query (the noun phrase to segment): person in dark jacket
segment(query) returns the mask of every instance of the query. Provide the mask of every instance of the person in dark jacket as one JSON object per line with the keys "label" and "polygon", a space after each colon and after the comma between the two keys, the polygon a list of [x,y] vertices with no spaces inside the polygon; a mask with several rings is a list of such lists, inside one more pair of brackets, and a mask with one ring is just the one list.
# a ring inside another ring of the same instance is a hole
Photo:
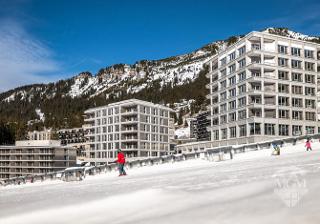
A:
{"label": "person in dark jacket", "polygon": [[118,157],[117,161],[118,165],[119,175],[120,176],[126,175],[126,173],[124,169],[125,161],[125,156],[123,152],[119,149],[116,151],[118,152],[117,159]]}

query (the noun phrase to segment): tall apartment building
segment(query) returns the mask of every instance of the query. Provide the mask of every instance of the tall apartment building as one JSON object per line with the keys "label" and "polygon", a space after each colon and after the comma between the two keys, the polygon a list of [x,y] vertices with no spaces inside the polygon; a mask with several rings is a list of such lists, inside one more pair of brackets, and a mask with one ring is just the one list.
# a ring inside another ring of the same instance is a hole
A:
{"label": "tall apartment building", "polygon": [[172,128],[171,112],[174,111],[167,107],[136,99],[130,99],[100,107],[90,109],[85,111],[85,135],[89,140],[90,146],[86,153],[86,160],[90,162],[103,163],[116,160],[117,155],[116,150],[120,149],[125,152],[128,159],[135,157],[139,157],[158,156],[167,154],[170,149],[170,139],[173,139],[172,132]]}
{"label": "tall apartment building", "polygon": [[76,166],[76,151],[72,148],[68,147],[64,147],[60,145],[60,141],[40,140],[35,141],[17,141],[15,146],[0,146],[0,179],[4,179],[21,176],[41,174],[53,172],[63,170],[68,167]]}
{"label": "tall apartment building", "polygon": [[196,138],[198,142],[199,141],[209,141],[211,138],[211,133],[206,129],[211,126],[211,120],[207,118],[210,116],[210,112],[202,112],[198,114],[194,117],[194,118],[190,120],[190,138]]}
{"label": "tall apartment building", "polygon": [[251,32],[236,43],[217,54],[210,62],[210,70],[206,77],[210,78],[210,83],[206,86],[211,90],[208,96],[210,100],[211,118],[211,139],[215,145],[238,144],[257,142],[270,139],[318,133],[319,123],[317,117],[317,81],[320,70],[319,66],[320,44],[274,35],[262,32]]}

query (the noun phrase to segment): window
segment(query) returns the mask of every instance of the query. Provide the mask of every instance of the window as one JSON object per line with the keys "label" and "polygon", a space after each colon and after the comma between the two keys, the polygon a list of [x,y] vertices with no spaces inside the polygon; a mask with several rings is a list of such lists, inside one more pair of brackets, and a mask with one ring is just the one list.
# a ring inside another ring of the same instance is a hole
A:
{"label": "window", "polygon": [[237,137],[236,134],[236,127],[230,127],[230,138],[236,138]]}
{"label": "window", "polygon": [[305,59],[306,58],[314,58],[314,51],[310,50],[304,50]]}
{"label": "window", "polygon": [[238,49],[239,56],[242,56],[246,51],[246,47],[244,46],[242,46],[242,47]]}
{"label": "window", "polygon": [[243,98],[239,98],[238,101],[238,106],[241,107],[246,105],[246,97],[241,97]]}
{"label": "window", "polygon": [[214,130],[213,133],[213,140],[219,140],[219,130]]}
{"label": "window", "polygon": [[292,81],[302,82],[302,74],[300,73],[292,73]]}
{"label": "window", "polygon": [[246,125],[240,125],[239,128],[239,137],[243,137],[247,135],[247,132]]}
{"label": "window", "polygon": [[239,120],[244,119],[246,119],[246,110],[243,110],[238,112]]}
{"label": "window", "polygon": [[314,75],[306,74],[305,77],[305,82],[308,83],[315,83],[315,79]]}
{"label": "window", "polygon": [[220,94],[220,98],[221,100],[225,100],[227,96],[227,94],[228,93],[224,92]]}
{"label": "window", "polygon": [[301,49],[293,47],[291,49],[291,54],[294,56],[300,56],[301,54]]}
{"label": "window", "polygon": [[305,87],[305,95],[310,96],[314,96],[315,94],[315,88],[309,87]]}
{"label": "window", "polygon": [[246,64],[246,60],[245,59],[241,59],[243,60],[238,61],[239,65],[239,68],[243,68]]}
{"label": "window", "polygon": [[292,128],[292,135],[294,136],[298,136],[302,135],[302,126],[297,125],[293,125]]}
{"label": "window", "polygon": [[302,111],[292,111],[292,119],[295,120],[303,120],[303,118]]}
{"label": "window", "polygon": [[317,120],[316,119],[316,117],[315,112],[306,112],[305,117],[306,115],[306,120],[313,121]]}
{"label": "window", "polygon": [[298,86],[292,85],[292,93],[294,94],[298,94],[299,95],[303,94],[303,91],[302,86]]}
{"label": "window", "polygon": [[260,135],[261,133],[260,123],[251,123],[249,124],[250,128],[250,135]]}
{"label": "window", "polygon": [[222,134],[221,138],[223,139],[227,139],[227,129],[221,129]]}
{"label": "window", "polygon": [[284,84],[280,84],[279,82],[278,87],[278,92],[281,93],[289,93],[289,85]]}
{"label": "window", "polygon": [[237,109],[236,108],[236,101],[234,100],[230,102],[229,103],[229,110]]}
{"label": "window", "polygon": [[234,113],[229,113],[229,122],[237,121],[236,120],[236,112],[232,112]]}
{"label": "window", "polygon": [[227,117],[228,116],[224,115],[220,117],[220,124],[223,124],[227,122]]}
{"label": "window", "polygon": [[279,124],[279,136],[289,136],[289,125],[287,125]]}
{"label": "window", "polygon": [[246,74],[247,73],[243,72],[238,74],[239,78],[239,82],[240,82],[246,79]]}
{"label": "window", "polygon": [[278,78],[282,80],[288,80],[289,79],[288,72],[284,71],[278,71]]}
{"label": "window", "polygon": [[278,98],[278,102],[279,106],[290,106],[289,101],[289,97],[283,97],[279,96]]}
{"label": "window", "polygon": [[306,99],[305,102],[305,107],[308,108],[315,108],[315,100]]}
{"label": "window", "polygon": [[287,49],[288,47],[287,46],[279,45],[278,46],[278,53],[283,54],[287,54]]}
{"label": "window", "polygon": [[234,71],[235,73],[236,68],[235,64],[233,64],[229,66],[229,74],[233,73]]}
{"label": "window", "polygon": [[226,57],[225,57],[220,60],[221,64],[221,66],[226,65],[227,59],[226,61]]}
{"label": "window", "polygon": [[279,118],[282,118],[289,119],[289,110],[281,110],[277,111],[279,112]]}
{"label": "window", "polygon": [[235,59],[236,58],[236,54],[235,51],[229,54],[229,61],[231,61]]}
{"label": "window", "polygon": [[220,82],[221,88],[226,88],[226,80]]}
{"label": "window", "polygon": [[314,63],[309,62],[305,62],[305,70],[310,71],[314,71]]}
{"label": "window", "polygon": [[236,84],[236,76],[233,76],[229,78],[229,85],[231,86]]}
{"label": "window", "polygon": [[237,96],[236,95],[236,88],[232,88],[234,89],[229,90],[229,94],[230,98],[233,97]]}
{"label": "window", "polygon": [[267,123],[263,126],[265,127],[264,130],[265,133],[263,134],[268,135],[275,135],[275,124],[269,124]]}
{"label": "window", "polygon": [[242,84],[244,85],[239,86],[239,94],[245,93],[246,91],[246,84]]}
{"label": "window", "polygon": [[279,57],[278,60],[278,65],[283,67],[287,67],[288,65],[288,59],[282,58]]}
{"label": "window", "polygon": [[292,106],[295,107],[303,107],[303,103],[302,99],[298,98],[292,98]]}
{"label": "window", "polygon": [[306,134],[314,134],[315,130],[315,127],[311,126],[306,126]]}
{"label": "window", "polygon": [[220,109],[222,113],[227,111],[227,105],[226,104],[222,104],[220,107]]}
{"label": "window", "polygon": [[301,69],[301,66],[302,62],[298,60],[291,60],[291,64],[292,68],[299,69]]}
{"label": "window", "polygon": [[220,71],[221,75],[221,77],[226,76],[226,72],[227,74],[226,69],[224,69]]}

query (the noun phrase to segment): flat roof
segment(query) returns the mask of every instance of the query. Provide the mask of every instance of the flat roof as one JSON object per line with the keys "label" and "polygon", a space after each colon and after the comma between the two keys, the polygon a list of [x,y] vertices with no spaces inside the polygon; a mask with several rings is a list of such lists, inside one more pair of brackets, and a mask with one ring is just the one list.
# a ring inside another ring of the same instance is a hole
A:
{"label": "flat roof", "polygon": [[[223,52],[227,51],[235,46],[242,41],[250,36],[255,35],[253,34],[258,34],[270,36],[280,38],[286,39],[309,44],[314,45],[318,47],[320,47],[320,44],[313,42],[305,40],[296,39],[289,37],[282,36],[280,35],[272,34],[268,32],[258,31],[251,31],[251,32],[247,34],[243,37],[238,40],[238,41],[233,44],[229,46],[225,49],[217,52],[216,56],[222,53]],[[213,60],[215,58],[214,56]]]}
{"label": "flat roof", "polygon": [[174,112],[174,110],[166,106],[160,105],[162,104],[157,104],[150,102],[137,99],[133,98],[131,99],[120,101],[113,103],[98,107],[91,108],[87,110],[85,110],[85,113],[88,112],[94,111],[98,109],[101,109],[109,107],[117,106],[121,106],[121,105],[130,103],[143,104],[151,106],[157,107]]}

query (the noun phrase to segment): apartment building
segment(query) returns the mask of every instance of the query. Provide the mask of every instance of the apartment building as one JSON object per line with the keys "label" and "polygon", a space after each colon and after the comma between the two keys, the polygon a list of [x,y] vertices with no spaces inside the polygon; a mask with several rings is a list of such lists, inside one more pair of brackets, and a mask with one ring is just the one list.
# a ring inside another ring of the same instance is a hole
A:
{"label": "apartment building", "polygon": [[31,140],[51,140],[52,138],[53,133],[51,129],[48,129],[44,128],[44,130],[40,131],[36,131],[28,132],[28,139]]}
{"label": "apartment building", "polygon": [[317,117],[317,99],[320,51],[320,44],[274,35],[263,32],[251,32],[236,43],[217,54],[209,63],[210,68],[207,76],[211,81],[207,86],[211,93],[207,96],[211,103],[209,107],[211,111],[210,117],[212,127],[208,129],[211,133],[211,139],[215,145],[240,144],[258,142],[265,140],[318,133],[319,125]]}
{"label": "apartment building", "polygon": [[104,163],[116,160],[117,154],[117,149],[124,151],[128,159],[140,157],[159,156],[167,154],[170,149],[170,139],[174,139],[171,114],[173,110],[164,106],[136,99],[130,99],[100,107],[90,109],[85,111],[85,135],[89,141],[90,146],[86,152],[86,160],[90,162],[100,163]]}
{"label": "apartment building", "polygon": [[202,112],[198,114],[192,119],[190,121],[190,138],[194,138],[198,140],[196,141],[209,141],[211,138],[211,133],[206,129],[211,126],[211,120],[207,118],[210,116],[210,112],[205,111],[207,112]]}
{"label": "apartment building", "polygon": [[21,176],[41,174],[53,172],[63,170],[68,167],[76,166],[76,151],[72,148],[68,147],[64,147],[60,145],[60,141],[44,140],[38,140],[36,141],[17,141],[15,146],[0,146],[0,179],[4,179]]}

